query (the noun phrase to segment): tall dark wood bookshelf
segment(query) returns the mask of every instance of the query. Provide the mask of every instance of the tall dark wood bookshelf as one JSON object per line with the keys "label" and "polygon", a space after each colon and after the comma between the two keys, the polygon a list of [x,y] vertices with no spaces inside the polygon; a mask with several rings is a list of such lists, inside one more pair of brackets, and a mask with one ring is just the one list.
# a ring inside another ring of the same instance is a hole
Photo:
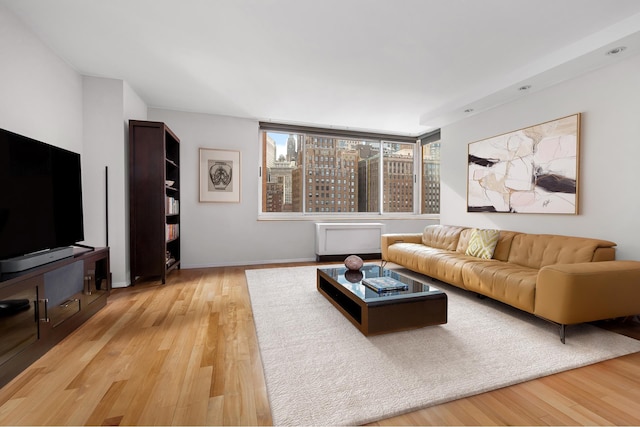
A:
{"label": "tall dark wood bookshelf", "polygon": [[139,278],[158,276],[165,284],[167,274],[172,270],[180,267],[180,209],[179,205],[180,195],[180,160],[179,139],[166,124],[159,122],[131,120],[129,124],[129,180],[130,202],[130,273],[132,286]]}

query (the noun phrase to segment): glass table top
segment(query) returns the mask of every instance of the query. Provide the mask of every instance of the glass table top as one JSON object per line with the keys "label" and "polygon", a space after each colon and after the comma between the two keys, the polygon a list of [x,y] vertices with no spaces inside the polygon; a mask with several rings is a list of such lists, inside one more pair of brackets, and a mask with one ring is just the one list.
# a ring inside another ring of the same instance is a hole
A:
{"label": "glass table top", "polygon": [[[365,264],[359,271],[355,270],[349,270],[345,267],[318,268],[319,272],[320,271],[351,292],[363,300],[368,301],[372,301],[386,299],[403,299],[422,296],[435,293],[442,293],[442,291],[431,284],[410,278],[392,270],[373,264]],[[389,277],[408,285],[408,289],[404,290],[386,291],[380,293],[370,288],[362,283],[363,279],[380,277]]]}

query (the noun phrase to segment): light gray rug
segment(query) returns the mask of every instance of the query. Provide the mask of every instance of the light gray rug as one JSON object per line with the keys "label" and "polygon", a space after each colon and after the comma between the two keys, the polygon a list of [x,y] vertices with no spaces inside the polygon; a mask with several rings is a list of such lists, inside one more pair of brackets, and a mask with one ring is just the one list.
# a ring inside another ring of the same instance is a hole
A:
{"label": "light gray rug", "polygon": [[440,286],[448,295],[448,324],[371,337],[364,336],[316,290],[316,267],[293,267],[276,269],[250,270],[246,272],[274,425],[315,425],[360,424],[381,419],[627,354],[640,351],[640,342],[590,325],[568,326],[566,346],[560,342],[556,326],[489,299],[480,300],[472,294],[447,285]]}

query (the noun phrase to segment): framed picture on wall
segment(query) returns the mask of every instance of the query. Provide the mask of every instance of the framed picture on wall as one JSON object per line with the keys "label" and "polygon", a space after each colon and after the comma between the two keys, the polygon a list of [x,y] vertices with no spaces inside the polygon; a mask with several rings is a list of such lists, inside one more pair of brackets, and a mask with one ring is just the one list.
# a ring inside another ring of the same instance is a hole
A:
{"label": "framed picture on wall", "polygon": [[199,153],[199,202],[217,202],[240,203],[240,151],[200,148]]}
{"label": "framed picture on wall", "polygon": [[580,113],[471,143],[468,150],[467,212],[578,214]]}

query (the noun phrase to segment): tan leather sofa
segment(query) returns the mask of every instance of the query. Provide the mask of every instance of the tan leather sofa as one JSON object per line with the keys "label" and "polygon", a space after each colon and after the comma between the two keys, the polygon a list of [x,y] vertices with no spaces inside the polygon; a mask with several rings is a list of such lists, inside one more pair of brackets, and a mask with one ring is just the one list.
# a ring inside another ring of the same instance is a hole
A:
{"label": "tan leather sofa", "polygon": [[508,231],[501,231],[492,259],[481,259],[465,254],[473,229],[459,226],[435,225],[426,227],[422,233],[400,234],[383,234],[382,239],[382,259],[405,267],[411,270],[513,306],[560,325],[560,339],[565,343],[565,329],[566,325],[640,314],[640,261],[615,261],[615,243],[604,240],[556,235],[530,234]]}

